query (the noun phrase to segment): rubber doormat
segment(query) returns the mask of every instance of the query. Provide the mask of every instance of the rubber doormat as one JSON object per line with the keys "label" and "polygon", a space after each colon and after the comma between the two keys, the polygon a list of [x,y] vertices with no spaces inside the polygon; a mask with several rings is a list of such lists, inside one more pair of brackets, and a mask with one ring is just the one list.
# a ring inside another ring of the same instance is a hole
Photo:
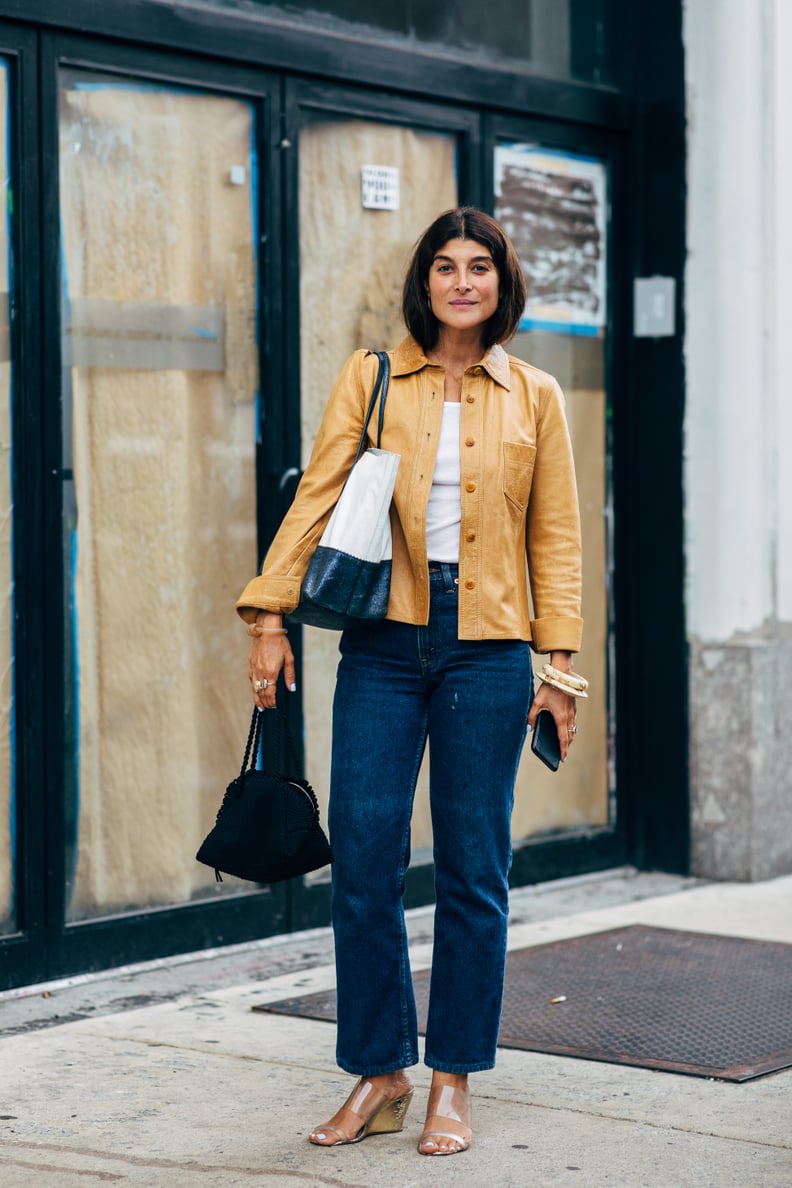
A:
{"label": "rubber doormat", "polygon": [[[637,925],[509,952],[499,1046],[742,1082],[792,1066],[792,945]],[[334,990],[258,1006],[252,1009],[333,1021],[337,1015]],[[430,973],[417,973],[414,979],[421,1031],[425,1025]]]}

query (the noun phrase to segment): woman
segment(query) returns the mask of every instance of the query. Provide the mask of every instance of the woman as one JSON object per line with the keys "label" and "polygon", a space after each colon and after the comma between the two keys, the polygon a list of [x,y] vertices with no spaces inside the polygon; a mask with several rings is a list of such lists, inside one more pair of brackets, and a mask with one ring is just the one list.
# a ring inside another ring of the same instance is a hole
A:
{"label": "woman", "polygon": [[[420,1153],[443,1156],[466,1150],[473,1138],[468,1074],[494,1066],[505,969],[513,787],[523,741],[542,708],[553,713],[564,760],[576,729],[571,656],[580,646],[580,539],[575,477],[561,394],[555,379],[506,354],[499,344],[513,336],[526,301],[525,283],[515,250],[500,226],[482,211],[462,207],[442,214],[420,238],[410,262],[402,298],[408,337],[393,351],[382,446],[402,456],[392,505],[393,567],[387,619],[343,632],[334,703],[329,825],[334,852],[332,909],[336,948],[339,1066],[361,1078],[343,1107],[308,1137],[320,1147],[355,1142],[371,1134],[400,1130],[413,1091],[406,1069],[418,1061],[417,1028],[402,905],[413,794],[425,743],[429,740],[436,899],[434,945],[425,1056],[433,1074]],[[253,637],[248,670],[258,708],[273,708],[278,675],[294,690],[296,669],[282,620],[299,602],[300,581],[352,463],[377,366],[376,355],[360,350],[348,360],[332,393],[307,470],[258,577],[246,589],[237,606]],[[549,655],[552,668],[534,696],[530,646]],[[530,617],[527,569],[534,611]]]}

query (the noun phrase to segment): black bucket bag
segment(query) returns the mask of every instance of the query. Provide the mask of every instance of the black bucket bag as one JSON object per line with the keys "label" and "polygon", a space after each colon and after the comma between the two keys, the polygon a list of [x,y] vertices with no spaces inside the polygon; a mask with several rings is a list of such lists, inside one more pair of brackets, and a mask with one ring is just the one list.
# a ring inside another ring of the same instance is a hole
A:
{"label": "black bucket bag", "polygon": [[[264,712],[254,708],[240,775],[228,785],[214,825],[197,852],[197,860],[215,869],[217,881],[222,881],[221,872],[258,883],[269,884],[299,876],[327,865],[333,860],[330,845],[321,827],[316,795],[304,776],[294,746],[285,710],[280,704],[276,706],[276,736],[274,773],[256,769]],[[284,736],[287,755],[284,759]]]}

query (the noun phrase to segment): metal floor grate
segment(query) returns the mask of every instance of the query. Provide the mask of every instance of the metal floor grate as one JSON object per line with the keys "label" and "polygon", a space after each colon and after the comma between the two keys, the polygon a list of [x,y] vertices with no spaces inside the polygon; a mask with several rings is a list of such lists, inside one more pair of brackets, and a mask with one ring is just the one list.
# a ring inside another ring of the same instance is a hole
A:
{"label": "metal floor grate", "polygon": [[[499,1046],[737,1081],[743,1081],[792,1066],[792,945],[637,925],[509,952]],[[331,990],[252,1008],[258,1010],[335,1021],[335,992]],[[425,1022],[429,985],[428,971],[414,977],[421,1028]]]}

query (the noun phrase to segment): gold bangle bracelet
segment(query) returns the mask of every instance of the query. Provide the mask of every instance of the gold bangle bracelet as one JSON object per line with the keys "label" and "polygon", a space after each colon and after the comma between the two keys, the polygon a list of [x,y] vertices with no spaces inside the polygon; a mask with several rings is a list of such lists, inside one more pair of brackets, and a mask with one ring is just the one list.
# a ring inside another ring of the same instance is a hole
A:
{"label": "gold bangle bracelet", "polygon": [[285,627],[271,628],[260,626],[254,623],[247,626],[247,634],[252,637],[259,637],[266,634],[280,634],[285,635],[289,633]]}

